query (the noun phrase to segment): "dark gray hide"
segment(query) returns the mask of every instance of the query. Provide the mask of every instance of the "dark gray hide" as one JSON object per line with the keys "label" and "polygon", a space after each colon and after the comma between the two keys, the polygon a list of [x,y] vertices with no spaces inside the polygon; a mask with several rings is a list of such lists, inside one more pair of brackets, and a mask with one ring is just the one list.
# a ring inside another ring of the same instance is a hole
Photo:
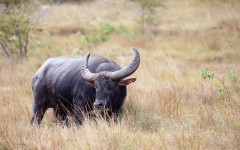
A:
{"label": "dark gray hide", "polygon": [[[130,64],[122,69],[121,67],[114,62],[107,59],[101,56],[97,56],[75,57],[57,57],[48,59],[40,68],[34,76],[32,82],[32,88],[34,96],[33,110],[34,114],[30,123],[36,123],[40,124],[45,112],[49,108],[53,108],[55,115],[60,122],[68,123],[67,115],[73,115],[75,122],[81,124],[83,120],[83,116],[90,112],[95,108],[107,108],[109,115],[113,113],[118,114],[124,102],[126,95],[126,85],[136,80],[134,78],[126,79],[124,78],[130,75],[138,68],[140,61],[140,57],[138,51],[134,48],[135,56],[132,63],[135,67],[135,68]],[[121,70],[126,73],[129,68],[134,70],[127,73],[123,78]],[[116,70],[117,73],[121,79],[115,77]],[[113,77],[108,75],[110,73],[114,73]],[[95,75],[93,79],[91,75]],[[136,57],[135,64],[133,63]]]}

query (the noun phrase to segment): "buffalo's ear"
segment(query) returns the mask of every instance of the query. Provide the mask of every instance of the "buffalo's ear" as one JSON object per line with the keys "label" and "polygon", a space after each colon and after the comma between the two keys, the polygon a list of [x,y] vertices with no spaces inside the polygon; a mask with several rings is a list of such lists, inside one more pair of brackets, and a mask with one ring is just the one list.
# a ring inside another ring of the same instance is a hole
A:
{"label": "buffalo's ear", "polygon": [[94,86],[94,82],[86,81],[85,82],[86,84],[91,87],[96,88]]}
{"label": "buffalo's ear", "polygon": [[122,86],[126,86],[130,84],[131,83],[136,81],[136,78],[130,78],[128,79],[124,79],[119,81],[118,84],[118,85]]}

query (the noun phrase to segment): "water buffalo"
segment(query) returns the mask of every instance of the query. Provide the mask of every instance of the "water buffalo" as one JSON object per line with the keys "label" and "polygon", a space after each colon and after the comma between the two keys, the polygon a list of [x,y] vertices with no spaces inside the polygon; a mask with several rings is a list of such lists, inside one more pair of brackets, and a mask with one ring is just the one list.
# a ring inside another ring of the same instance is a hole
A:
{"label": "water buffalo", "polygon": [[140,63],[140,56],[137,49],[133,48],[134,52],[134,57],[131,63],[122,68],[114,62],[104,57],[95,55],[90,57],[90,53],[84,57],[57,57],[48,59],[35,74],[32,80],[32,88],[34,96],[33,111],[34,112],[31,123],[35,123],[40,124],[45,112],[48,108],[52,108],[57,119],[61,122],[68,123],[68,115],[73,116],[74,120],[77,124],[81,124],[83,120],[83,116],[96,109],[100,109],[107,110],[108,115],[117,114],[119,113],[124,102],[127,92],[126,86],[136,80],[135,78],[126,78],[136,71]]}

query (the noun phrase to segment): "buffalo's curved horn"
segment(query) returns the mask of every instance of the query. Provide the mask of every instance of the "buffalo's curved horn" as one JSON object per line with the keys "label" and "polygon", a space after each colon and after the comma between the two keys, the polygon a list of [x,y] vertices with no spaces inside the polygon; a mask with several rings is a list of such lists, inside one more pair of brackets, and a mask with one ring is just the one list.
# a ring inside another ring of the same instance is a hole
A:
{"label": "buffalo's curved horn", "polygon": [[89,81],[94,81],[100,74],[103,75],[104,75],[112,79],[113,80],[120,80],[131,75],[132,74],[136,71],[140,63],[140,55],[137,49],[135,48],[133,48],[134,54],[135,54],[133,59],[131,63],[123,68],[117,71],[113,72],[107,72],[93,73],[89,70],[88,65],[88,60],[90,56],[90,53],[88,53],[85,57],[84,63],[82,65],[81,71],[83,78]]}
{"label": "buffalo's curved horn", "polygon": [[117,71],[113,72],[106,72],[106,76],[110,77],[113,80],[120,80],[131,75],[132,74],[136,71],[140,63],[140,55],[137,49],[135,48],[133,48],[134,54],[135,54],[133,59],[131,63],[123,68]]}
{"label": "buffalo's curved horn", "polygon": [[81,73],[84,79],[88,80],[89,81],[94,81],[99,75],[99,73],[93,73],[89,70],[88,66],[88,62],[90,55],[90,53],[88,53],[85,57],[85,59],[82,65],[81,69]]}

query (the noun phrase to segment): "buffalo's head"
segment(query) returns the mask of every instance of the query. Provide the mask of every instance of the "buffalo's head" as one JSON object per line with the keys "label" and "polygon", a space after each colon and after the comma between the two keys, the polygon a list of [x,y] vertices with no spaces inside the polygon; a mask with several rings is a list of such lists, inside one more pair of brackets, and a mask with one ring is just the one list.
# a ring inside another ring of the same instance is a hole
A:
{"label": "buffalo's head", "polygon": [[117,71],[112,72],[106,71],[101,72],[97,73],[92,73],[88,68],[88,61],[90,54],[86,55],[85,60],[82,66],[81,71],[83,78],[87,80],[86,83],[90,86],[94,87],[96,91],[94,106],[96,108],[104,108],[109,109],[113,104],[118,103],[117,99],[121,93],[120,92],[119,88],[120,90],[121,86],[126,86],[136,80],[135,78],[131,78],[127,79],[125,78],[127,77],[134,73],[137,69],[140,63],[140,57],[139,53],[137,49],[133,48],[135,54],[133,59],[131,63],[123,68]]}

